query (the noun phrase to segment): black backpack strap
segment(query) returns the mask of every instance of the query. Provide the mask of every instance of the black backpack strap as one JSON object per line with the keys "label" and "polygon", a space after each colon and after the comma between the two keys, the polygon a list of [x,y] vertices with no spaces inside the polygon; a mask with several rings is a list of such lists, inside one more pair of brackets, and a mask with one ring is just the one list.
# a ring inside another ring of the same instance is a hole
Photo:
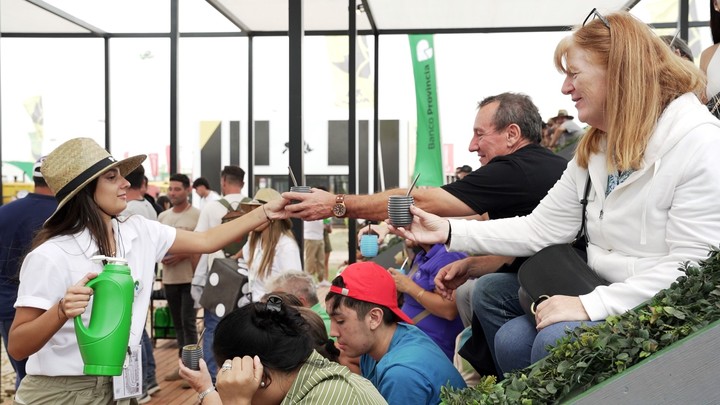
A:
{"label": "black backpack strap", "polygon": [[588,202],[588,198],[591,187],[591,179],[589,173],[585,185],[584,195],[580,202],[582,205],[582,218],[581,227],[578,232],[575,238],[576,241],[580,239],[581,237],[585,236],[585,242],[586,246],[589,242],[589,239],[586,232],[586,218],[587,214],[586,210]]}

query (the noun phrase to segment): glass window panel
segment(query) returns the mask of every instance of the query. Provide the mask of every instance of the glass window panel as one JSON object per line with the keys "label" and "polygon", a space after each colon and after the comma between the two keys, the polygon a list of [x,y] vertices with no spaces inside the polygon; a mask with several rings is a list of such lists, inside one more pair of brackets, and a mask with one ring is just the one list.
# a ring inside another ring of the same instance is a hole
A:
{"label": "glass window panel", "polygon": [[[64,141],[74,137],[89,137],[104,145],[104,88],[103,39],[33,38],[3,38],[0,49],[2,101],[2,160],[25,161],[34,162],[38,156],[47,154]],[[17,176],[10,167],[3,166],[3,176]]]}
{"label": "glass window panel", "polygon": [[200,177],[201,122],[220,121],[220,161],[217,165],[220,171],[222,166],[230,164],[230,142],[231,122],[235,121],[239,122],[240,139],[240,167],[246,170],[248,161],[247,139],[247,96],[247,38],[235,37],[223,38],[181,38],[179,53],[179,102],[178,123],[179,167],[182,172],[193,178]]}
{"label": "glass window panel", "polygon": [[152,181],[161,179],[168,168],[168,156],[170,113],[169,109],[170,81],[170,69],[169,38],[115,38],[110,41],[110,115],[111,149],[114,156],[121,157],[143,154],[149,155],[144,164],[147,177]]}

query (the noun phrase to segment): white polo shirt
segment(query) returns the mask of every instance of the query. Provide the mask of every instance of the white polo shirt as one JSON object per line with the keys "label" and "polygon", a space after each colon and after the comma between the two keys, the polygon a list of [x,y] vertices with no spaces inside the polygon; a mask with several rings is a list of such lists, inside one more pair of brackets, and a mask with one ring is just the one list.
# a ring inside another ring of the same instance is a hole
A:
{"label": "white polo shirt", "polygon": [[[99,251],[88,230],[75,235],[53,237],[28,254],[21,267],[19,292],[15,307],[31,307],[47,310],[58,302],[65,294],[68,287],[74,285],[89,272],[101,273],[104,265],[89,260]],[[154,264],[160,261],[175,240],[176,229],[145,218],[135,214],[122,222],[112,221],[118,246],[118,256],[127,258],[133,279],[140,282],[133,301],[130,345],[139,345],[145,325],[154,276]],[[58,376],[83,375],[83,364],[74,330],[74,322],[71,318],[64,324],[39,351],[29,357],[26,367],[27,375]],[[91,315],[92,300],[82,317],[83,322],[87,325]]]}

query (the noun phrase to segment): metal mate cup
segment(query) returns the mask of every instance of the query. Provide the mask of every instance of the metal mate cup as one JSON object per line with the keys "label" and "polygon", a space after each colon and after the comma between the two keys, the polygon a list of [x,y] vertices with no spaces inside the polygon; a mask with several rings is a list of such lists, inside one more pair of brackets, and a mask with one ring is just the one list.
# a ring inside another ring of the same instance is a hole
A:
{"label": "metal mate cup", "polygon": [[[311,193],[311,187],[309,186],[291,186],[290,189],[291,192],[306,193]],[[291,200],[291,204],[298,203],[301,201],[295,200]]]}
{"label": "metal mate cup", "polygon": [[201,345],[195,344],[191,344],[189,345],[185,345],[182,349],[182,361],[185,366],[193,370],[200,370],[199,362],[203,355],[203,350]]}

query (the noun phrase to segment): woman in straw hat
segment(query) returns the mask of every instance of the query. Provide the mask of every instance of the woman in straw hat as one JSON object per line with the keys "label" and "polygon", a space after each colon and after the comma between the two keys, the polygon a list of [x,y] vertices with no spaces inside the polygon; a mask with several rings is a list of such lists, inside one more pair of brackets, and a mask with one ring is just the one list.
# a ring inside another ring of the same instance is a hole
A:
{"label": "woman in straw hat", "polygon": [[71,318],[82,316],[86,325],[90,315],[87,307],[93,291],[84,285],[102,270],[103,265],[90,259],[96,255],[126,258],[137,287],[133,304],[130,346],[138,345],[144,328],[154,277],[154,265],[167,253],[205,253],[215,251],[261,225],[283,217],[285,200],[277,199],[236,220],[201,233],[179,230],[136,215],[127,218],[117,217],[127,206],[126,193],[130,183],[123,177],[144,162],[145,154],[118,161],[90,138],[76,138],[62,144],[49,155],[43,164],[42,173],[50,188],[55,191],[58,207],[35,238],[32,249],[22,264],[16,316],[12,325],[9,351],[14,358],[28,358],[27,375],[17,392],[15,400],[18,404],[43,403],[106,404],[113,402],[113,390],[111,377],[84,376],[82,362]]}

